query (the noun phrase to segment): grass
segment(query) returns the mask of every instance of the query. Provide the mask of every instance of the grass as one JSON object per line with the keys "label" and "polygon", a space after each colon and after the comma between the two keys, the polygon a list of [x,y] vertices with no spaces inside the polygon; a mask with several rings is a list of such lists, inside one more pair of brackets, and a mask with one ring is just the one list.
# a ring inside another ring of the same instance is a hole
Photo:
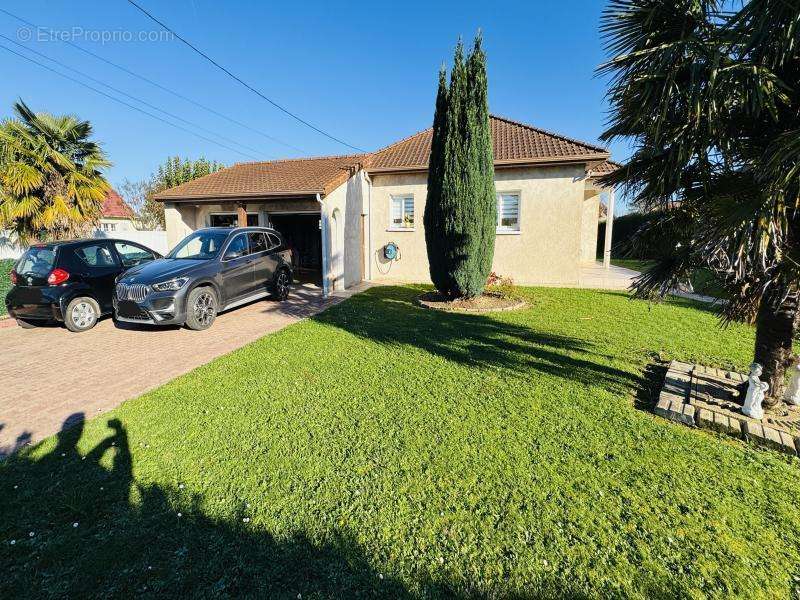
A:
{"label": "grass", "polygon": [[609,292],[522,288],[530,308],[490,316],[443,313],[414,306],[420,287],[380,287],[356,296],[312,319],[263,338],[93,420],[74,417],[75,427],[0,464],[0,597],[60,597],[152,595],[222,597],[483,597],[786,598],[796,593],[800,571],[800,460],[667,422],[651,415],[647,365],[656,358],[694,360],[729,368],[748,364],[754,335],[745,325],[719,329],[713,312],[684,299],[652,305]]}
{"label": "grass", "polygon": [[[695,292],[699,294],[706,295],[718,298],[725,298],[726,294],[710,271],[705,269],[701,269],[691,274],[691,280],[692,286]],[[641,272],[649,268],[651,261],[635,259],[611,259],[613,265]]]}
{"label": "grass", "polygon": [[16,261],[12,259],[0,259],[0,316],[7,314],[4,301],[6,295],[11,287],[11,283],[9,274]]}

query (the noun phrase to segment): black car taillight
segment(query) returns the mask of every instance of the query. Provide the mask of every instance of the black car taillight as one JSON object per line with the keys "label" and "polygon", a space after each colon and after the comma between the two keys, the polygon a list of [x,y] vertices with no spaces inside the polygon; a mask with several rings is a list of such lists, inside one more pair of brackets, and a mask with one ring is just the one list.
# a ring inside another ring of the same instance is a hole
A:
{"label": "black car taillight", "polygon": [[69,272],[66,271],[60,268],[56,268],[51,271],[47,278],[47,282],[50,286],[54,286],[59,285],[64,282],[68,280],[70,276]]}

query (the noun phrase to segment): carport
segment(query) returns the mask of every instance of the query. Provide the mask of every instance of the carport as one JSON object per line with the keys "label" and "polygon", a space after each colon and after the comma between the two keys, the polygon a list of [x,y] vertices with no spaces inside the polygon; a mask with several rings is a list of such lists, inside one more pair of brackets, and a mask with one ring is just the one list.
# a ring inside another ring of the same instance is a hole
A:
{"label": "carport", "polygon": [[300,281],[321,285],[324,294],[358,284],[364,277],[363,249],[365,245],[363,199],[364,178],[359,170],[362,157],[355,155],[304,159],[293,159],[239,164],[159,193],[154,199],[164,202],[168,245],[173,247],[188,234],[203,227],[245,225],[272,226],[282,234],[292,251],[295,275]]}
{"label": "carport", "polygon": [[298,212],[269,212],[268,217],[270,225],[281,234],[288,248],[292,250],[292,264],[296,279],[301,282],[322,285],[322,261],[321,218],[319,212],[302,213]]}

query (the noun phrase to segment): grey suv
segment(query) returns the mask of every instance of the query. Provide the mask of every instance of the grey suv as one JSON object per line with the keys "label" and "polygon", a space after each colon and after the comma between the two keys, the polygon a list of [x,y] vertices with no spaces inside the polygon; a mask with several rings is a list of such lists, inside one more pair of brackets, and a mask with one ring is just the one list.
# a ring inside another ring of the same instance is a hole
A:
{"label": "grey suv", "polygon": [[282,301],[288,297],[292,276],[290,251],[285,248],[280,233],[268,228],[247,227],[243,228],[208,228],[199,230],[186,237],[164,258],[134,267],[118,277],[113,301],[115,318],[120,321],[159,325],[184,325],[198,331],[210,327],[219,312],[271,295]]}

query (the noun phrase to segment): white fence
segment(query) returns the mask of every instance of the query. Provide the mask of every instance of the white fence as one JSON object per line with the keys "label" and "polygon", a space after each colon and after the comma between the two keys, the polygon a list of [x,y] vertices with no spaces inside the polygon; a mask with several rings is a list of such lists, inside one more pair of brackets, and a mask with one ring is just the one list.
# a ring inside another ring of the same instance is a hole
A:
{"label": "white fence", "polygon": [[106,238],[123,239],[138,243],[143,245],[162,254],[166,254],[169,250],[167,242],[167,236],[166,231],[143,231],[137,230],[123,231],[107,232],[95,230],[92,237],[99,238]]}
{"label": "white fence", "polygon": [[[93,237],[98,238],[108,238],[123,239],[139,243],[162,254],[166,254],[169,250],[165,231],[140,231],[136,230],[113,232],[104,232],[96,229],[93,233]],[[18,244],[15,236],[10,231],[0,231],[0,259],[15,259],[20,257],[25,249]]]}
{"label": "white fence", "polygon": [[4,231],[0,230],[0,259],[15,259],[22,255],[23,250],[17,242],[15,235],[8,231]]}

